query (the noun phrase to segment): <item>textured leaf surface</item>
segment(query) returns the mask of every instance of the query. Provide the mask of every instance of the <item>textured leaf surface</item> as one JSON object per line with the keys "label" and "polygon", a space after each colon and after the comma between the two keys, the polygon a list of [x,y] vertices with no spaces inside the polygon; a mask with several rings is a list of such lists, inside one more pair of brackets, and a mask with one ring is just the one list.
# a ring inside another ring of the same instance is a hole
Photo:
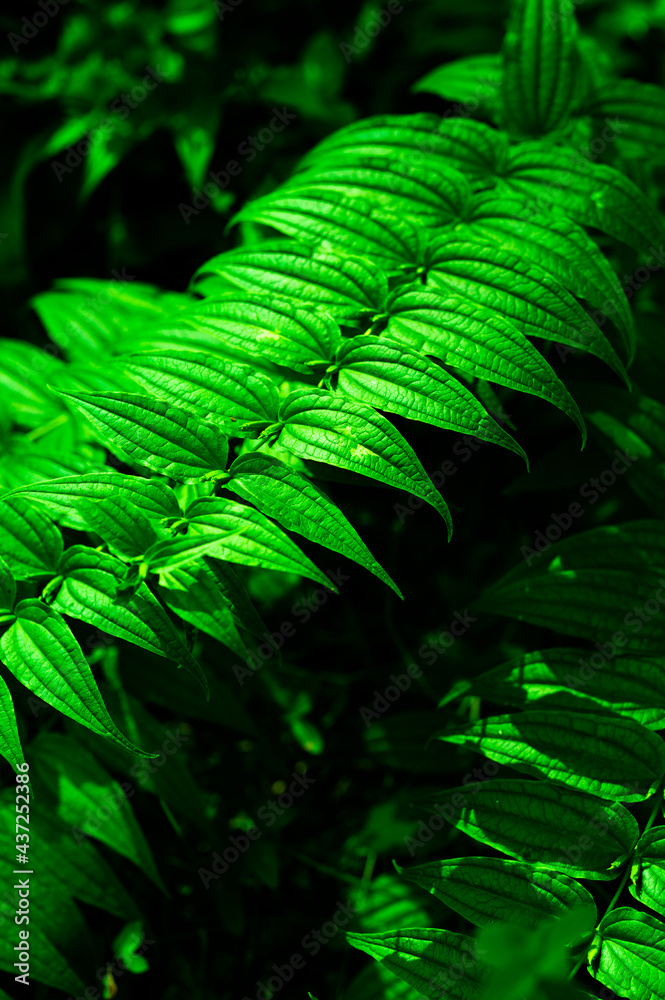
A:
{"label": "textured leaf surface", "polygon": [[217,428],[186,411],[150,396],[130,393],[63,393],[62,395],[84,414],[101,438],[115,452],[138,464],[183,482],[194,482],[210,471],[225,467],[228,449],[227,441]]}
{"label": "textured leaf surface", "polygon": [[[377,934],[347,933],[347,940],[352,946],[364,951],[424,996],[431,998],[439,998],[444,995],[455,1000],[480,1000],[490,970],[478,960],[474,938],[444,930],[424,928],[406,928],[399,931],[389,931]],[[464,970],[464,976],[451,975],[449,970],[460,965]]]}
{"label": "textured leaf surface", "polygon": [[665,914],[665,826],[654,826],[642,836],[636,845],[631,875],[630,892],[640,902],[661,914]]}
{"label": "textured leaf surface", "polygon": [[396,292],[389,304],[388,324],[384,337],[405,343],[423,353],[436,356],[445,364],[458,368],[470,375],[538,396],[554,404],[570,417],[584,434],[583,420],[576,404],[554,372],[533,345],[509,321],[499,318],[489,310],[470,302],[466,297],[453,293],[446,295],[407,288]]}
{"label": "textured leaf surface", "polygon": [[589,953],[589,973],[600,982],[620,996],[628,996],[633,1000],[662,1000],[665,996],[665,925],[652,915],[627,907],[620,907],[613,910],[600,921],[596,937]]}
{"label": "textured leaf surface", "polygon": [[131,753],[149,757],[154,753],[140,750],[124,737],[107,712],[91,670],[77,641],[65,621],[57,611],[35,599],[25,599],[16,606],[16,620],[0,638],[0,655],[11,673],[34,694],[66,715],[100,735],[107,737]]}
{"label": "textured leaf surface", "polygon": [[63,540],[60,532],[47,515],[38,507],[23,497],[5,496],[0,502],[0,556],[12,569],[13,576],[18,580],[47,575],[55,572],[63,547]]}
{"label": "textured leaf surface", "polygon": [[564,915],[568,910],[581,905],[594,907],[592,895],[575,880],[565,875],[519,862],[493,857],[464,857],[441,861],[437,861],[406,869],[400,869],[400,874],[432,894],[452,909],[476,925],[483,926],[494,921],[514,922],[526,928],[534,928],[546,919]]}
{"label": "textured leaf surface", "polygon": [[157,654],[171,659],[190,670],[199,680],[207,694],[205,678],[199,665],[183,644],[168,616],[144,582],[133,592],[121,589],[126,581],[123,564],[111,556],[83,546],[74,546],[67,550],[60,567],[63,581],[52,605],[55,610],[78,619]]}
{"label": "textured leaf surface", "polygon": [[558,0],[514,0],[503,44],[503,70],[501,91],[503,123],[512,133],[525,136],[537,136],[560,129],[566,124],[572,108],[575,94],[577,60],[576,33],[577,25],[572,7],[563,7]]}
{"label": "textured leaf surface", "polygon": [[601,359],[627,382],[626,372],[606,338],[568,291],[539,266],[495,246],[460,241],[445,233],[432,241],[426,252],[427,282],[429,287],[440,289],[444,295],[450,290],[467,296],[490,314],[506,318],[522,333],[555,341],[588,351]]}
{"label": "textured leaf surface", "polygon": [[488,110],[492,110],[501,85],[502,69],[502,62],[500,54],[491,54],[470,56],[447,63],[435,69],[416,82],[410,89],[415,93],[433,93],[449,101],[458,101],[477,109],[480,114],[488,106]]}
{"label": "textured leaf surface", "polygon": [[370,408],[321,390],[302,390],[291,394],[281,407],[280,418],[284,425],[279,438],[281,445],[299,457],[322,462],[363,474],[399,489],[405,489],[423,499],[434,507],[445,520],[450,537],[452,524],[448,508],[438,492],[432,486],[426,473],[414,452],[392,425],[383,417]]}
{"label": "textured leaf surface", "polygon": [[298,307],[287,300],[272,295],[270,299],[238,291],[202,301],[180,318],[195,329],[207,330],[219,340],[220,346],[252,356],[258,356],[300,372],[310,372],[311,366],[328,362],[340,339],[339,327],[330,317]]}
{"label": "textured leaf surface", "polygon": [[269,456],[257,453],[242,455],[230,467],[231,478],[226,487],[252,503],[265,514],[275,518],[286,528],[345,556],[362,565],[399,593],[395,585],[376,561],[346,518],[322,491],[297,471]]}
{"label": "textured leaf surface", "polygon": [[654,792],[665,772],[665,744],[661,738],[630,719],[607,718],[588,714],[536,710],[520,714],[494,716],[461,726],[451,726],[437,735],[443,741],[470,747],[497,762],[554,782],[561,782],[572,788],[614,801],[634,802],[644,800]]}
{"label": "textured leaf surface", "polygon": [[590,115],[595,119],[599,127],[607,124],[607,119],[618,119],[621,125],[618,141],[623,155],[653,158],[662,163],[665,159],[665,90],[660,86],[627,79],[608,82],[588,94],[578,113]]}
{"label": "textured leaf surface", "polygon": [[508,448],[526,460],[523,450],[489,415],[475,397],[444,369],[415,351],[393,344],[379,337],[365,335],[345,342],[338,352],[335,364],[337,369],[337,388],[358,401],[407,418],[419,420],[447,429],[459,431]]}
{"label": "textured leaf surface", "polygon": [[648,729],[657,730],[665,728],[665,675],[662,660],[621,655],[613,658],[603,656],[599,666],[591,666],[588,652],[580,648],[552,648],[519,656],[490,670],[469,681],[462,682],[451,692],[451,696],[469,691],[492,702],[519,707],[532,707],[584,712],[603,710],[633,719]]}
{"label": "textured leaf surface", "polygon": [[221,424],[228,434],[237,429],[239,422],[258,420],[274,420],[278,405],[277,389],[266,377],[249,366],[221,359],[209,354],[184,350],[180,351],[146,352],[120,357],[118,361],[124,371],[145,391],[168,403],[198,414],[205,420]]}
{"label": "textured leaf surface", "polygon": [[519,860],[556,870],[574,877],[603,880],[613,879],[630,856],[638,835],[637,822],[622,804],[613,803],[545,781],[498,778],[445,791],[434,800],[428,796],[419,803],[434,813],[438,804],[444,818],[460,830],[480,842],[496,848]]}
{"label": "textured leaf surface", "polygon": [[387,277],[370,260],[344,255],[293,240],[272,239],[252,246],[238,248],[214,257],[198,270],[193,280],[210,275],[218,275],[247,290],[283,296],[328,312],[337,320],[349,322],[365,314],[380,311],[388,293]]}

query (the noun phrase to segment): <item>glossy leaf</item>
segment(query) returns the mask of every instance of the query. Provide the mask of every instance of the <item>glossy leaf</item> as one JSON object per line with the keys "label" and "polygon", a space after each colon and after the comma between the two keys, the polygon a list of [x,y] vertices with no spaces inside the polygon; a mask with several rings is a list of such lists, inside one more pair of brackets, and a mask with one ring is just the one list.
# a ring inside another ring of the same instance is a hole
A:
{"label": "glossy leaf", "polygon": [[654,826],[640,838],[635,848],[629,889],[634,898],[662,915],[665,914],[665,826]]}
{"label": "glossy leaf", "polygon": [[588,956],[590,975],[620,996],[630,996],[631,1000],[662,1000],[665,996],[665,925],[652,915],[629,907],[620,907],[612,910],[601,921]]}

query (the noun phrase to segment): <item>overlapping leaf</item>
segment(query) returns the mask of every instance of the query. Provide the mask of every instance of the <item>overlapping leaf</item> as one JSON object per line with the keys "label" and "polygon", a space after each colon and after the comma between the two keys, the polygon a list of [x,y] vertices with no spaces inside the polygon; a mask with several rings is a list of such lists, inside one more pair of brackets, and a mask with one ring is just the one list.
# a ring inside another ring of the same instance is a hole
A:
{"label": "overlapping leaf", "polygon": [[60,532],[47,515],[34,504],[24,497],[6,496],[0,502],[0,556],[11,566],[13,575],[17,580],[42,576],[54,573],[63,550],[63,540]]}
{"label": "overlapping leaf", "polygon": [[636,846],[631,874],[630,892],[636,899],[661,914],[665,914],[665,826],[655,826],[642,835]]}
{"label": "overlapping leaf", "polygon": [[589,93],[578,110],[579,114],[590,115],[598,125],[607,127],[609,118],[612,128],[617,129],[618,141],[622,153],[635,157],[653,158],[662,163],[665,158],[665,91],[662,87],[634,80],[627,79],[608,82]]}
{"label": "overlapping leaf", "polygon": [[450,536],[452,525],[447,505],[432,485],[416,455],[408,444],[387,420],[369,407],[321,390],[301,390],[291,394],[283,404],[280,411],[281,430],[279,437],[280,444],[299,457],[329,464],[368,476],[393,487],[406,490],[422,498],[440,513],[447,525]]}
{"label": "overlapping leaf", "polygon": [[606,987],[620,996],[630,996],[631,1000],[663,1000],[665,996],[665,926],[661,921],[649,914],[629,907],[620,907],[611,911],[601,920],[588,956],[588,972]]}
{"label": "overlapping leaf", "polygon": [[519,860],[553,869],[575,877],[597,880],[614,879],[630,856],[639,834],[637,822],[622,804],[609,802],[547,781],[495,778],[481,783],[469,784],[441,793],[435,800],[429,795],[419,803],[433,812],[439,812],[455,827],[480,842],[496,848]]}

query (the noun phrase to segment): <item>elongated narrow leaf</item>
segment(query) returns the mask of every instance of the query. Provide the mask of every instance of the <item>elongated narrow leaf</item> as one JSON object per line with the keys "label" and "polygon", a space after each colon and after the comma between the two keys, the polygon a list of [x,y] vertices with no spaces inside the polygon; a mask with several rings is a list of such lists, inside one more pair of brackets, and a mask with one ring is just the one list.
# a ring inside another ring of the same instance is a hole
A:
{"label": "elongated narrow leaf", "polygon": [[632,720],[566,712],[540,711],[536,709],[519,714],[495,716],[460,726],[451,726],[436,735],[443,741],[470,747],[503,765],[613,801],[636,802],[650,797],[665,774],[665,744],[661,738]]}
{"label": "elongated narrow leaf", "polygon": [[619,996],[629,997],[633,1000],[665,1000],[665,924],[650,914],[627,907],[620,907],[610,911],[601,921],[588,955],[588,972],[606,987]]}
{"label": "elongated narrow leaf", "polygon": [[247,657],[248,651],[238,629],[239,622],[227,593],[222,587],[220,579],[220,564],[215,562],[209,563],[204,558],[198,562],[161,572],[157,592],[167,606],[177,613],[184,620],[222,643],[242,658]]}
{"label": "elongated narrow leaf", "polygon": [[419,420],[446,429],[459,431],[505,447],[526,459],[525,454],[519,445],[494,421],[471,393],[443,368],[413,350],[389,342],[382,337],[366,336],[347,340],[338,352],[335,364],[337,369],[337,388],[358,401],[407,418]]}
{"label": "elongated narrow leaf", "polygon": [[535,202],[541,210],[557,210],[582,225],[594,227],[645,254],[652,252],[652,246],[659,247],[665,236],[665,227],[650,201],[628,177],[608,165],[590,162],[574,151],[542,142],[529,142],[513,147],[510,153],[506,172],[498,186],[498,194],[510,191]]}
{"label": "elongated narrow leaf", "polygon": [[85,520],[87,529],[98,535],[108,547],[112,554],[125,559],[135,559],[142,555],[150,545],[157,541],[158,533],[155,523],[149,520],[140,509],[116,496],[112,496],[97,500],[82,498],[77,499],[77,510]]}
{"label": "elongated narrow leaf", "polygon": [[229,469],[231,478],[225,487],[252,503],[263,513],[276,519],[286,528],[344,555],[363,566],[401,595],[397,587],[376,561],[346,518],[327,496],[301,474],[270,456],[257,453],[239,456]]}
{"label": "elongated narrow leaf", "polygon": [[23,497],[5,496],[0,501],[0,555],[11,568],[14,578],[18,580],[47,575],[54,573],[63,550],[63,540],[60,532],[50,519],[39,507]]}
{"label": "elongated narrow leaf", "polygon": [[178,351],[145,352],[118,358],[118,364],[142,389],[169,403],[198,414],[214,423],[220,423],[228,434],[232,434],[241,422],[259,420],[270,422],[275,419],[278,406],[277,388],[259,372],[255,372],[250,366],[220,359],[211,354],[183,350]]}
{"label": "elongated narrow leaf", "polygon": [[189,532],[228,531],[227,542],[222,542],[219,550],[209,554],[234,562],[305,576],[335,590],[328,577],[318,569],[298,548],[279,527],[254,508],[225,499],[214,497],[203,497],[190,504],[184,515],[189,525]]}
{"label": "elongated narrow leaf", "polygon": [[485,118],[484,112],[491,116],[494,110],[501,83],[503,69],[501,55],[492,53],[467,57],[449,62],[428,73],[411,86],[411,91],[415,93],[431,93],[450,101],[460,102]]}
{"label": "elongated narrow leaf", "polygon": [[656,826],[647,831],[640,839],[636,845],[629,889],[635,898],[660,914],[665,914],[665,826]]}
{"label": "elongated narrow leaf", "polygon": [[426,253],[427,284],[445,295],[449,290],[467,296],[490,314],[508,319],[521,333],[555,341],[588,351],[601,359],[628,383],[624,367],[604,335],[567,290],[538,265],[497,247],[457,240],[454,236],[445,233],[431,241]]}
{"label": "elongated narrow leaf", "polygon": [[275,205],[279,206],[281,198],[297,192],[306,197],[317,197],[319,192],[336,192],[377,206],[390,213],[405,216],[417,223],[434,224],[462,218],[471,196],[471,188],[463,175],[453,168],[446,169],[446,161],[442,161],[439,170],[432,169],[431,165],[412,164],[400,157],[390,158],[383,155],[358,154],[354,155],[347,151],[337,156],[330,155],[321,161],[312,161],[306,170],[299,171],[273,195]]}
{"label": "elongated narrow leaf", "polygon": [[140,750],[124,737],[112,720],[106,710],[92,673],[76,639],[59,613],[36,599],[25,599],[16,606],[16,620],[0,638],[0,654],[4,663],[16,678],[36,695],[82,725],[111,740],[130,752],[140,756],[151,757],[157,754]]}
{"label": "elongated narrow leaf", "polygon": [[598,880],[613,880],[630,856],[639,834],[637,822],[623,805],[604,801],[596,797],[545,781],[497,778],[478,783],[465,785],[442,793],[435,800],[430,796],[421,800],[420,805],[441,815],[454,826],[481,843],[494,847],[519,860],[559,871],[574,877]]}
{"label": "elongated narrow leaf", "polygon": [[58,521],[72,527],[85,528],[87,522],[77,511],[78,499],[99,500],[112,497],[125,499],[140,510],[149,518],[179,517],[181,512],[175,495],[164,481],[120,474],[105,470],[80,476],[69,476],[32,484],[12,491],[12,495],[24,496],[46,507]]}
{"label": "elongated narrow leaf", "polygon": [[508,149],[508,141],[505,135],[479,122],[466,118],[444,118],[431,114],[377,116],[352,123],[328,136],[303,158],[300,165],[302,170],[332,154],[338,155],[347,152],[357,155],[382,155],[392,158],[398,156],[408,163],[430,165],[436,170],[444,162],[448,162],[478,186],[484,186],[503,162]]}
{"label": "elongated narrow leaf", "polygon": [[399,870],[400,874],[430,893],[477,926],[483,926],[495,921],[514,922],[526,928],[535,928],[544,920],[566,914],[569,910],[579,906],[594,907],[593,896],[574,879],[563,874],[515,861],[491,857],[465,857],[427,863],[419,866]]}
{"label": "elongated narrow leaf", "polygon": [[593,315],[598,325],[602,325],[602,316],[607,316],[617,327],[622,335],[629,362],[633,359],[635,348],[634,322],[627,298],[607,259],[594,242],[580,226],[565,217],[538,211],[528,201],[512,196],[499,197],[492,191],[475,194],[466,224],[454,227],[460,239],[480,238],[538,264],[578,297],[584,298],[599,311]]}
{"label": "elongated narrow leaf", "polygon": [[[423,928],[405,928],[400,930],[374,934],[347,933],[347,941],[354,947],[366,952],[424,996],[438,1000],[443,996],[456,1000],[480,1000],[491,970],[479,959],[474,938],[444,930]],[[457,971],[460,967],[465,970],[461,977]]]}
{"label": "elongated narrow leaf", "polygon": [[399,489],[404,489],[420,497],[433,506],[441,515],[446,523],[450,537],[452,524],[448,508],[438,492],[432,485],[415,453],[391,424],[382,416],[370,408],[322,390],[301,390],[291,394],[281,407],[280,416],[283,426],[279,438],[280,444],[299,457],[329,464],[368,476]]}
{"label": "elongated narrow leaf", "polygon": [[[665,672],[662,659],[620,655],[611,657],[597,651],[591,654],[580,648],[552,648],[519,656],[484,673],[470,681],[463,681],[450,696],[470,692],[491,702],[519,707],[562,709],[587,713],[600,710],[634,719],[647,729],[656,730],[665,728]],[[607,645],[607,654],[620,650],[611,640]],[[442,704],[451,700],[447,695]]]}
{"label": "elongated narrow leaf", "polygon": [[54,734],[48,734],[39,738],[33,745],[34,764],[50,788],[58,790],[57,814],[63,821],[83,834],[95,837],[137,865],[161,890],[166,891],[155,865],[150,848],[139,826],[129,802],[119,784],[107,774],[88,750],[72,738]]}
{"label": "elongated narrow leaf", "polygon": [[414,226],[402,217],[392,214],[369,200],[359,200],[335,191],[297,192],[269,195],[248,203],[231,221],[261,223],[302,241],[319,246],[324,241],[331,249],[349,254],[368,257],[390,274],[407,265],[414,266],[418,258],[418,240]]}
{"label": "elongated narrow leaf", "polygon": [[[9,763],[16,772],[19,765],[25,762],[17,727],[15,713],[11,694],[4,680],[0,676],[0,753]],[[2,641],[0,637],[0,653],[2,650]]]}
{"label": "elongated narrow leaf", "polygon": [[208,423],[182,409],[149,396],[130,393],[62,393],[90,422],[101,438],[114,452],[154,471],[183,482],[194,482],[212,470],[225,468],[228,451],[227,440],[214,425]]}
{"label": "elongated narrow leaf", "polygon": [[558,0],[514,0],[503,46],[503,70],[501,90],[503,126],[517,136],[538,136],[561,129],[566,124],[573,106],[577,72],[576,21],[573,7],[564,7]]}
{"label": "elongated narrow leaf", "polygon": [[618,141],[622,154],[631,156],[653,158],[662,163],[665,159],[665,91],[662,87],[639,81],[626,79],[607,82],[587,95],[578,113],[593,116],[598,127],[607,126],[609,118],[619,126]]}
{"label": "elongated narrow leaf", "polygon": [[111,556],[83,546],[73,546],[67,550],[60,567],[63,580],[52,605],[55,610],[95,626],[110,634],[129,641],[156,654],[166,657],[185,667],[197,677],[207,695],[208,691],[204,675],[198,663],[185,647],[165,611],[144,583],[132,591],[121,589],[125,581],[125,570],[123,564]]}
{"label": "elongated narrow leaf", "polygon": [[197,271],[193,279],[195,290],[197,280],[208,275],[218,275],[249,291],[282,296],[325,311],[339,321],[348,324],[357,320],[364,315],[380,311],[388,294],[387,278],[380,269],[369,260],[345,255],[294,240],[272,239],[257,244],[232,250],[214,257]]}
{"label": "elongated narrow leaf", "polygon": [[339,327],[331,318],[320,313],[298,308],[287,300],[272,296],[268,299],[257,295],[238,291],[200,302],[181,318],[187,325],[213,333],[222,346],[252,356],[256,355],[299,372],[309,372],[312,365],[322,365],[329,361],[340,339]]}
{"label": "elongated narrow leaf", "polygon": [[460,369],[470,375],[538,396],[554,404],[573,420],[585,437],[583,420],[576,404],[554,372],[533,345],[509,321],[499,318],[490,310],[469,301],[466,297],[452,292],[446,295],[408,288],[396,292],[390,302],[388,324],[384,337],[404,343],[425,354],[434,355],[446,364]]}
{"label": "elongated narrow leaf", "polygon": [[[528,558],[528,567],[518,566],[492,587],[476,603],[475,607],[534,623],[561,633],[602,643],[611,638],[614,652],[623,647],[626,653],[661,655],[665,639],[665,623],[661,612],[665,599],[665,581],[662,577],[663,552],[656,547],[664,541],[662,527],[656,522],[656,530],[649,528],[650,522],[638,522],[638,531],[631,531],[631,526],[614,526],[577,535],[548,547],[542,559],[530,566],[539,553],[525,545],[522,551]],[[641,536],[652,548],[641,557],[635,541]]]}

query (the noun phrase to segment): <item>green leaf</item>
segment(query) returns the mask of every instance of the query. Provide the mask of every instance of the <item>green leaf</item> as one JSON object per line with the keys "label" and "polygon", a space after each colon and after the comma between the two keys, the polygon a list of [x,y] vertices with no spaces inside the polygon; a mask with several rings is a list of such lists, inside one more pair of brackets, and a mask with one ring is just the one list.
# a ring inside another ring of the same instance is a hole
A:
{"label": "green leaf", "polygon": [[134,559],[141,556],[157,538],[156,526],[134,505],[117,496],[111,496],[100,500],[90,500],[82,497],[77,499],[77,510],[84,518],[87,529],[98,535],[108,547],[112,554],[125,559]]}
{"label": "green leaf", "polygon": [[435,802],[430,795],[420,801],[420,805],[440,814],[455,827],[481,843],[494,847],[519,860],[565,873],[574,877],[598,880],[613,879],[630,856],[639,834],[637,822],[623,805],[604,801],[594,796],[571,790],[562,785],[526,779],[493,779],[449,790],[439,795]]}
{"label": "green leaf", "polygon": [[248,203],[231,221],[261,223],[302,241],[320,247],[322,243],[333,251],[367,257],[390,274],[407,265],[412,266],[418,259],[418,236],[413,224],[402,217],[389,213],[379,204],[351,197],[340,192],[322,190],[272,194]]}
{"label": "green leaf", "polygon": [[471,302],[467,297],[454,293],[443,294],[408,288],[395,292],[389,304],[389,317],[385,337],[408,345],[422,353],[436,356],[445,364],[458,368],[467,374],[537,396],[552,403],[573,419],[585,438],[584,424],[578,407],[554,372],[533,345],[509,321],[502,319],[489,309]]}
{"label": "green leaf", "polygon": [[300,168],[307,168],[314,161],[322,160],[330,154],[381,155],[393,158],[398,156],[408,163],[427,165],[440,169],[441,163],[447,161],[473,183],[482,186],[486,185],[504,162],[508,149],[508,139],[504,134],[481,123],[467,118],[445,118],[432,114],[383,115],[357,121],[329,135],[301,160]]}
{"label": "green leaf", "polygon": [[362,565],[402,596],[395,584],[376,561],[342,513],[327,496],[301,474],[269,456],[256,453],[241,455],[231,466],[229,472],[231,478],[225,487],[252,503],[263,513],[276,519],[286,528],[343,555]]}
{"label": "green leaf", "polygon": [[650,914],[627,907],[620,907],[611,911],[601,920],[588,957],[588,973],[619,996],[630,996],[631,1000],[663,1000],[665,996],[665,925]]}
{"label": "green leaf", "polygon": [[152,757],[156,754],[140,750],[122,735],[107,712],[89,666],[76,639],[60,614],[37,599],[25,599],[16,606],[16,620],[0,638],[0,652],[3,661],[12,674],[34,694],[82,725],[118,744],[131,753],[144,757]]}
{"label": "green leaf", "polygon": [[323,390],[302,390],[291,393],[281,407],[280,420],[283,424],[279,439],[280,444],[299,457],[329,464],[368,476],[393,487],[403,489],[422,498],[440,513],[447,525],[449,538],[452,531],[452,524],[448,508],[438,492],[432,485],[416,455],[399,433],[385,418],[369,407],[347,400],[342,397]]}
{"label": "green leaf", "polygon": [[[470,692],[491,702],[519,707],[531,706],[589,713],[600,710],[631,718],[648,729],[657,730],[665,728],[665,675],[662,660],[642,657],[617,656],[612,659],[597,651],[592,654],[582,648],[552,648],[518,656],[464,683],[459,693]],[[446,704],[456,692],[452,692],[440,704]],[[600,666],[592,666],[590,660],[600,661]]]}
{"label": "green leaf", "polygon": [[71,360],[89,363],[91,358],[113,353],[120,329],[112,310],[103,307],[102,302],[83,290],[79,291],[58,289],[39,293],[29,301],[47,331],[50,338]]}
{"label": "green leaf", "polygon": [[585,299],[613,321],[622,335],[629,362],[633,360],[635,349],[635,329],[629,303],[616,275],[606,258],[595,243],[580,226],[565,217],[546,212],[534,211],[534,205],[525,200],[509,196],[499,197],[492,191],[476,193],[467,217],[467,223],[456,225],[454,232],[461,239],[480,239],[502,247],[506,251],[536,263],[577,296]]}
{"label": "green leaf", "polygon": [[[539,553],[524,545],[521,552],[530,564],[539,555],[546,555],[533,566],[518,565],[474,603],[476,608],[531,622],[561,633],[601,643],[611,639],[611,657],[622,647],[627,654],[660,655],[665,641],[665,625],[659,612],[665,599],[665,582],[659,576],[665,562],[663,526],[660,522],[641,521],[634,524],[606,527],[582,533],[547,547]],[[650,545],[650,551],[634,551],[643,545]]]}
{"label": "green leaf", "polygon": [[506,318],[523,334],[566,344],[589,352],[602,360],[628,384],[628,377],[622,364],[606,338],[568,291],[538,265],[495,246],[457,240],[454,234],[444,233],[433,240],[427,248],[425,259],[428,286],[446,295],[449,291],[466,296],[483,309],[486,314]]}
{"label": "green leaf", "polygon": [[191,533],[170,538],[157,542],[146,551],[143,558],[143,565],[152,572],[161,573],[186,567],[195,563],[205,556],[213,557],[217,555],[221,558],[225,557],[225,545],[229,544],[230,535],[238,535],[238,531],[226,532],[213,530],[210,534],[195,535]]}
{"label": "green leaf", "polygon": [[69,476],[33,484],[13,490],[11,495],[24,496],[38,502],[52,511],[57,520],[71,527],[86,528],[86,519],[76,512],[80,498],[91,500],[115,498],[130,502],[149,518],[179,517],[181,512],[175,495],[165,482],[155,478],[150,479],[116,473],[107,470],[79,476]]}
{"label": "green leaf", "polygon": [[238,630],[239,621],[229,598],[220,564],[216,562],[208,563],[203,559],[199,562],[162,571],[159,577],[157,592],[167,606],[173,610],[183,619],[219,641],[242,658],[247,658],[248,650]]}
{"label": "green leaf", "polygon": [[11,612],[14,606],[17,590],[14,578],[6,561],[0,555],[0,615],[4,612]]}
{"label": "green leaf", "polygon": [[661,738],[632,720],[560,711],[548,711],[535,710],[513,715],[494,716],[464,725],[448,727],[436,736],[443,741],[469,747],[491,759],[526,773],[613,801],[636,802],[648,798],[658,786],[665,772],[665,744]]}
{"label": "green leaf", "polygon": [[31,745],[33,765],[45,783],[52,789],[57,789],[59,801],[56,815],[71,827],[75,827],[79,837],[85,835],[94,837],[133,862],[166,894],[166,890],[156,868],[150,848],[137,822],[129,802],[119,784],[105,772],[88,750],[70,736],[50,734],[41,736]]}
{"label": "green leaf", "polygon": [[181,321],[197,330],[201,329],[209,331],[219,340],[220,346],[252,356],[257,356],[304,373],[310,372],[312,365],[322,365],[329,361],[340,339],[338,325],[328,316],[298,307],[287,300],[272,296],[269,301],[261,296],[238,291],[222,295],[215,299],[203,300],[181,317]]}
{"label": "green leaf", "polygon": [[558,0],[513,0],[510,16],[502,48],[503,70],[501,89],[503,125],[513,134],[524,136],[536,136],[562,129],[567,122],[574,103],[577,75],[577,25],[572,7],[564,8]]}
{"label": "green leaf", "polygon": [[192,351],[169,351],[145,352],[119,357],[117,363],[143,390],[168,403],[200,415],[203,419],[219,425],[229,434],[238,433],[239,422],[260,420],[270,422],[275,419],[278,407],[278,390],[265,376],[246,365],[217,358],[213,355]]}
{"label": "green leaf", "polygon": [[[14,708],[11,694],[4,680],[0,676],[0,753],[11,765],[14,771],[18,772],[18,765],[25,763],[23,752],[18,732]],[[0,652],[2,649],[2,638],[0,638]]]}
{"label": "green leaf", "polygon": [[629,889],[634,898],[659,913],[665,915],[665,826],[655,826],[642,835],[635,848]]}
{"label": "green leaf", "polygon": [[607,124],[607,119],[617,119],[620,127],[618,140],[622,155],[656,160],[662,163],[665,159],[665,88],[635,80],[625,79],[610,81],[590,92],[577,110],[578,114],[591,116],[599,127]]}
{"label": "green leaf", "polygon": [[212,497],[203,497],[190,504],[184,515],[191,529],[204,532],[217,530],[229,533],[227,541],[221,543],[219,551],[215,550],[214,556],[233,562],[296,574],[313,579],[336,592],[336,588],[329,578],[312,563],[279,527],[254,508],[222,498]]}
{"label": "green leaf", "polygon": [[19,580],[42,576],[54,573],[63,550],[63,541],[60,531],[40,509],[22,497],[6,496],[0,500],[0,556],[10,565],[14,578]]}
{"label": "green leaf", "polygon": [[293,240],[271,239],[258,244],[238,248],[214,257],[196,272],[193,282],[208,275],[218,275],[249,291],[286,297],[306,306],[313,306],[328,313],[339,322],[348,323],[358,321],[361,316],[380,311],[388,294],[388,280],[379,268],[369,260],[340,254],[333,251]]}
{"label": "green leaf", "polygon": [[481,114],[484,104],[493,107],[500,88],[503,70],[501,56],[494,54],[475,55],[452,61],[434,69],[416,82],[410,88],[413,93],[432,93],[449,101],[460,102],[469,106],[474,105]]}
{"label": "green leaf", "polygon": [[78,544],[69,548],[61,561],[60,570],[63,580],[52,606],[55,610],[83,621],[119,638],[124,639],[152,652],[173,660],[187,669],[199,680],[207,696],[208,692],[206,681],[200,666],[184,645],[167,614],[145,584],[141,583],[133,592],[123,589],[125,582],[125,568],[122,563],[111,556]]}
{"label": "green leaf", "polygon": [[0,345],[0,383],[3,399],[9,406],[16,422],[23,426],[32,428],[39,427],[58,417],[67,417],[64,405],[46,388],[50,378],[65,367],[63,362],[53,357],[45,351],[27,342],[3,339]]}
{"label": "green leaf", "polygon": [[651,202],[630,179],[611,166],[587,161],[576,151],[542,142],[528,142],[512,147],[505,173],[497,185],[500,196],[506,191],[533,200],[541,210],[560,212],[582,225],[594,227],[641,252],[647,253],[653,245],[658,246],[665,236],[665,226]]}
{"label": "green leaf", "polygon": [[440,366],[412,350],[390,343],[383,338],[365,335],[361,338],[352,338],[345,341],[337,354],[335,365],[337,372],[337,388],[360,402],[411,419],[419,420],[445,429],[459,431],[502,446],[527,459],[524,451],[489,415],[469,390]]}
{"label": "green leaf", "polygon": [[100,437],[119,456],[182,482],[195,482],[213,469],[222,469],[226,463],[228,451],[227,440],[214,425],[205,422],[185,410],[149,396],[129,393],[67,393],[59,393],[85,415]]}
{"label": "green leaf", "polygon": [[475,925],[482,926],[498,921],[512,922],[529,929],[535,928],[548,918],[565,915],[569,910],[582,905],[595,909],[593,898],[586,889],[573,879],[565,875],[519,862],[492,857],[464,857],[441,861],[437,861],[406,869],[397,868],[400,874],[424,889]]}
{"label": "green leaf", "polygon": [[[444,995],[452,1000],[479,1000],[490,969],[479,960],[474,938],[444,930],[421,928],[406,928],[400,930],[374,934],[346,933],[347,941],[354,947],[370,955],[424,996],[438,1000]],[[451,967],[464,968],[464,975],[451,975]]]}
{"label": "green leaf", "polygon": [[442,161],[438,170],[412,163],[401,157],[390,158],[383,155],[355,154],[347,151],[337,156],[331,154],[321,161],[314,161],[304,170],[298,172],[270,196],[272,204],[278,208],[283,197],[289,198],[296,192],[307,198],[327,197],[335,193],[379,207],[389,213],[407,217],[417,224],[434,225],[461,217],[470,199],[472,189],[463,175]]}

